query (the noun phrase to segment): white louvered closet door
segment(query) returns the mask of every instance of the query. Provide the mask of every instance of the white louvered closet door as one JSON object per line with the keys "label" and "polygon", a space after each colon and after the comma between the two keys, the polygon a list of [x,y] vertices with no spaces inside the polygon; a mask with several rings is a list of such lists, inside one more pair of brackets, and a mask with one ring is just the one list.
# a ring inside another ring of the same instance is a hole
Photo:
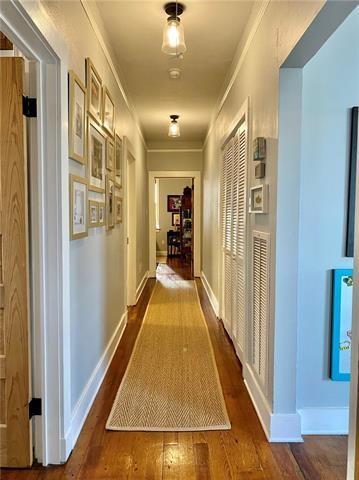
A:
{"label": "white louvered closet door", "polygon": [[270,263],[269,258],[270,253],[269,248],[269,234],[261,232],[253,231],[253,248],[252,252],[253,258],[252,285],[253,283],[252,308],[252,365],[265,392],[267,388],[268,346],[269,298],[269,267]]}
{"label": "white louvered closet door", "polygon": [[245,341],[245,277],[245,250],[246,228],[246,167],[247,135],[246,124],[243,123],[232,139],[228,143],[224,151],[223,160],[221,182],[222,222],[223,275],[223,320],[227,331],[234,342],[240,355],[243,353]]}

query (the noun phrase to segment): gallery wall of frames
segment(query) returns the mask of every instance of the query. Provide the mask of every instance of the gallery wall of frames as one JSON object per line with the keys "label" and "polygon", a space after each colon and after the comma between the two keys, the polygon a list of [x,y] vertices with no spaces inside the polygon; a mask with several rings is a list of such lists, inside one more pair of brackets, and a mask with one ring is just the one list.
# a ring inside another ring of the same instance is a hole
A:
{"label": "gallery wall of frames", "polygon": [[[74,71],[69,71],[69,157],[85,166],[84,175],[70,175],[70,236],[71,240],[82,238],[88,235],[88,228],[103,227],[110,231],[118,224],[122,223],[123,142],[122,138],[115,132],[115,106],[111,93],[103,82],[91,59],[87,58],[85,63],[86,73],[86,85],[84,85]],[[96,198],[90,198],[92,192],[96,192]]]}

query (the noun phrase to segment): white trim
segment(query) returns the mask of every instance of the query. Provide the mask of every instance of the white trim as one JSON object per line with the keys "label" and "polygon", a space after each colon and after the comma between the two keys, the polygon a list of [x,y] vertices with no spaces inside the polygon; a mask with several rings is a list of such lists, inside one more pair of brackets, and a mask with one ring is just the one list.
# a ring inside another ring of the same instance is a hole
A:
{"label": "white trim", "polygon": [[348,434],[349,424],[349,407],[319,407],[315,408],[310,408],[297,409],[301,416],[302,424],[302,435],[339,435]]}
{"label": "white trim", "polygon": [[271,0],[262,0],[262,4],[259,10],[251,28],[248,34],[245,44],[238,60],[234,71],[228,83],[225,91],[221,99],[217,101],[217,103],[214,109],[206,136],[204,142],[203,147],[205,147],[211,133],[213,129],[217,118],[229,94],[238,75],[252,42],[254,37],[263,18],[265,12]]}
{"label": "white trim", "polygon": [[148,278],[149,271],[146,271],[139,285],[136,290],[136,305],[140,298],[143,291],[146,285]]}
{"label": "white trim", "polygon": [[268,402],[258,384],[256,377],[249,364],[248,363],[244,365],[244,382],[253,404],[265,434],[269,442],[277,443],[278,442],[303,442],[301,434],[301,418],[298,412],[283,414],[276,414],[272,412]]}
{"label": "white trim", "polygon": [[107,47],[106,42],[95,19],[87,0],[79,0],[88,18],[89,22],[102,49],[119,89],[133,119],[140,136],[145,147],[146,147],[146,143],[142,131],[138,115],[134,107],[130,102],[127,96],[110,53]]}
{"label": "white trim", "polygon": [[155,178],[194,178],[194,246],[193,250],[194,262],[194,277],[201,277],[201,202],[202,198],[201,189],[201,171],[166,171],[149,171],[148,176],[149,222],[149,277],[155,278],[156,274],[156,239],[155,216],[154,191],[154,184]]}
{"label": "white trim", "polygon": [[68,49],[53,23],[49,21],[40,1],[29,2],[14,0],[0,3],[2,31],[14,42],[26,58],[35,60],[37,64],[37,91],[38,107],[37,130],[37,158],[33,154],[30,159],[31,165],[32,232],[33,292],[34,309],[33,328],[36,346],[34,376],[34,393],[42,398],[43,411],[41,416],[35,420],[35,457],[45,465],[49,463],[57,464],[61,462],[61,438],[69,422],[71,413],[70,354],[69,277],[69,226],[68,209],[67,94]]}
{"label": "white trim", "polygon": [[218,318],[219,314],[219,306],[218,301],[215,295],[214,294],[212,289],[203,271],[201,271],[201,280],[209,300],[213,310],[217,318]]}
{"label": "white trim", "polygon": [[127,321],[127,309],[123,314],[118,324],[101,357],[84,388],[78,401],[73,411],[70,426],[65,436],[62,440],[62,449],[61,456],[64,462],[67,459],[76,443],[91,407],[100,388],[122,337]]}
{"label": "white trim", "polygon": [[147,152],[150,153],[165,153],[184,152],[201,152],[204,150],[201,148],[196,148],[194,149],[147,149]]}
{"label": "white trim", "polygon": [[168,250],[163,250],[165,251],[156,251],[156,256],[163,256],[167,257],[168,252],[166,251]]}

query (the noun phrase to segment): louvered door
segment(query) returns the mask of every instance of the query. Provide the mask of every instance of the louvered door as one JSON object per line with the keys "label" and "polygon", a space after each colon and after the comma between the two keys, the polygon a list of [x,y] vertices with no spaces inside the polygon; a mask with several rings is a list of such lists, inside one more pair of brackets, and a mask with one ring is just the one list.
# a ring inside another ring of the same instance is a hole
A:
{"label": "louvered door", "polygon": [[228,143],[224,151],[221,180],[222,226],[223,277],[223,304],[222,315],[227,331],[236,345],[240,358],[244,350],[245,340],[245,317],[246,307],[245,302],[246,298],[245,291],[246,284],[245,263],[246,223],[246,171],[247,149],[247,136],[246,123],[242,123],[236,133]]}
{"label": "louvered door", "polygon": [[261,385],[266,392],[267,382],[268,333],[269,309],[269,234],[261,232],[253,231],[252,268],[252,333],[251,337],[252,343],[252,364]]}

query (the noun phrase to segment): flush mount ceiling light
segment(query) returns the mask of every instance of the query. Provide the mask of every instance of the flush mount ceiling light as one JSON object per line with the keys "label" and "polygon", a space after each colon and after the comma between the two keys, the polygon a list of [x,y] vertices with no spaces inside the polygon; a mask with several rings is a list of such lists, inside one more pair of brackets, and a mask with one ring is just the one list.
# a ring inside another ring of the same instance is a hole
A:
{"label": "flush mount ceiling light", "polygon": [[180,130],[179,125],[177,121],[179,117],[179,115],[170,115],[171,122],[170,123],[169,127],[168,136],[173,137],[179,137],[180,135]]}
{"label": "flush mount ceiling light", "polygon": [[169,2],[164,7],[166,14],[170,16],[167,18],[163,33],[163,38],[162,51],[167,54],[173,56],[180,56],[186,52],[186,47],[184,39],[184,30],[179,17],[183,12],[185,8],[183,4],[176,2]]}
{"label": "flush mount ceiling light", "polygon": [[171,79],[175,80],[180,78],[181,74],[181,69],[177,68],[172,68],[168,70],[169,75],[170,79]]}

